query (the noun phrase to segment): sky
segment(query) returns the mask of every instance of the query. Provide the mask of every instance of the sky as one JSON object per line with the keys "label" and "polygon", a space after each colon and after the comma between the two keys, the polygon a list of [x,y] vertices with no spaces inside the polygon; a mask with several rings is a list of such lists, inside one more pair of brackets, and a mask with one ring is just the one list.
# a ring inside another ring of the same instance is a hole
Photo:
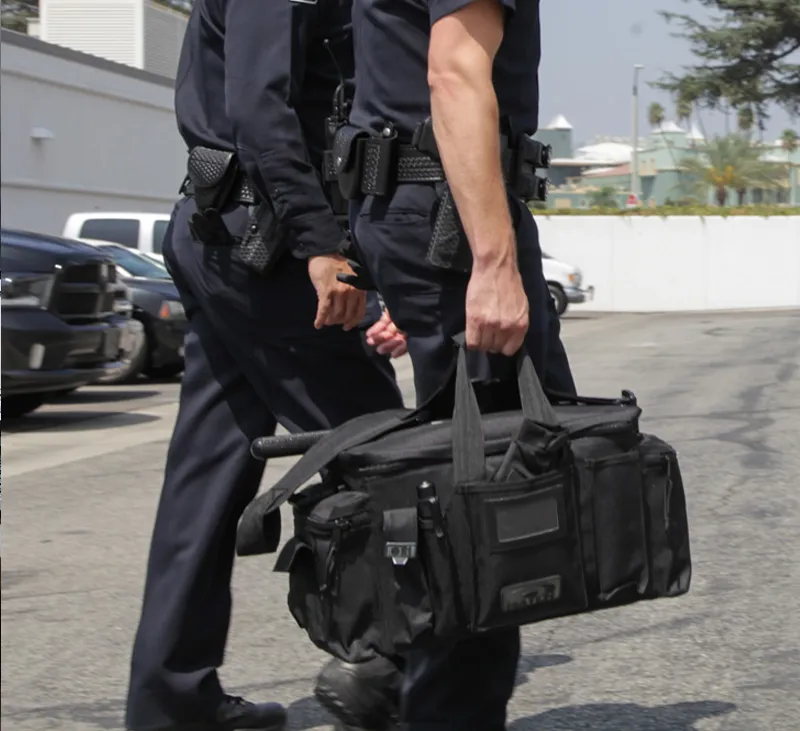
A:
{"label": "sky", "polygon": [[[707,12],[699,3],[682,0],[542,0],[542,61],[540,69],[541,99],[540,124],[545,127],[557,114],[563,114],[574,128],[573,137],[576,146],[589,142],[597,135],[632,136],[633,121],[632,92],[634,64],[641,64],[645,67],[640,73],[640,135],[648,133],[647,109],[653,101],[664,105],[668,120],[675,120],[674,105],[669,95],[649,86],[648,82],[656,81],[667,71],[676,73],[695,60],[687,41],[672,36],[679,27],[668,23],[657,11],[664,10],[690,14],[699,19],[707,16]],[[786,128],[800,127],[800,120],[791,121],[787,112],[773,108],[766,126],[765,139],[775,141]],[[725,134],[725,115],[701,110],[699,115],[707,135]],[[735,130],[735,119],[732,115],[728,125]]]}

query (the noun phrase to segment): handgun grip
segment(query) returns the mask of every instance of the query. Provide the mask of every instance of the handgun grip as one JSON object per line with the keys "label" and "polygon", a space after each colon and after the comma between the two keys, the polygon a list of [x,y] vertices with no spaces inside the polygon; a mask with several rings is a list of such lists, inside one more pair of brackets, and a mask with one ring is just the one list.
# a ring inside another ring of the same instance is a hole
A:
{"label": "handgun grip", "polygon": [[446,269],[454,270],[466,273],[470,272],[472,267],[472,256],[449,185],[445,184],[443,193],[440,199],[434,224],[432,239],[427,254],[427,260],[435,266]]}

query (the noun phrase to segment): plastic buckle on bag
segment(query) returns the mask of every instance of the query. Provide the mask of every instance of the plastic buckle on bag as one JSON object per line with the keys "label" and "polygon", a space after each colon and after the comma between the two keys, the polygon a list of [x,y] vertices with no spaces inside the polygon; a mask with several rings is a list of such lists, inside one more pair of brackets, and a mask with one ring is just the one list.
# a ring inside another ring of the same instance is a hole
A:
{"label": "plastic buckle on bag", "polygon": [[415,558],[417,554],[417,547],[415,543],[407,542],[390,542],[386,541],[384,553],[386,558],[390,558],[395,566],[405,566],[409,560]]}

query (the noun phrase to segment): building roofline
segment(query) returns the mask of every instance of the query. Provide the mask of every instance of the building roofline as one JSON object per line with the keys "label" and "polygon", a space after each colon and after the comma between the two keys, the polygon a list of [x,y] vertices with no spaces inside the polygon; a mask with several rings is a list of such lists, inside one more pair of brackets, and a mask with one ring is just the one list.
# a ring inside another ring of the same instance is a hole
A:
{"label": "building roofline", "polygon": [[4,28],[0,32],[0,43],[23,48],[113,73],[170,88],[174,87],[174,79],[130,66],[40,40],[19,32],[9,30]]}

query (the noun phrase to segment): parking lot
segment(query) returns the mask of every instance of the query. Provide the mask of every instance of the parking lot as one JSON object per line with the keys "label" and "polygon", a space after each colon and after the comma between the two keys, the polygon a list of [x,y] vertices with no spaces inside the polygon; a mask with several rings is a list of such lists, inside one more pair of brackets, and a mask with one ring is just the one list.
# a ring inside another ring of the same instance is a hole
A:
{"label": "parking lot", "polygon": [[[582,394],[614,397],[623,388],[634,390],[644,411],[642,427],[677,446],[688,496],[694,566],[692,591],[685,597],[545,623],[526,629],[517,690],[511,705],[511,731],[797,731],[800,709],[800,311],[679,315],[582,315],[578,308],[564,319],[564,336]],[[7,731],[120,731],[130,650],[138,615],[147,549],[169,436],[176,411],[179,382],[142,382],[129,387],[89,387],[16,423],[3,423],[4,501],[2,595],[2,720]],[[270,573],[274,556],[241,559],[235,575],[233,627],[223,677],[230,691],[289,705],[292,731],[330,729],[328,718],[311,697],[313,678],[324,658],[293,622],[285,606],[285,576]],[[412,396],[410,364],[403,358],[397,368],[408,398]],[[268,466],[265,487],[287,468],[286,459]]]}

